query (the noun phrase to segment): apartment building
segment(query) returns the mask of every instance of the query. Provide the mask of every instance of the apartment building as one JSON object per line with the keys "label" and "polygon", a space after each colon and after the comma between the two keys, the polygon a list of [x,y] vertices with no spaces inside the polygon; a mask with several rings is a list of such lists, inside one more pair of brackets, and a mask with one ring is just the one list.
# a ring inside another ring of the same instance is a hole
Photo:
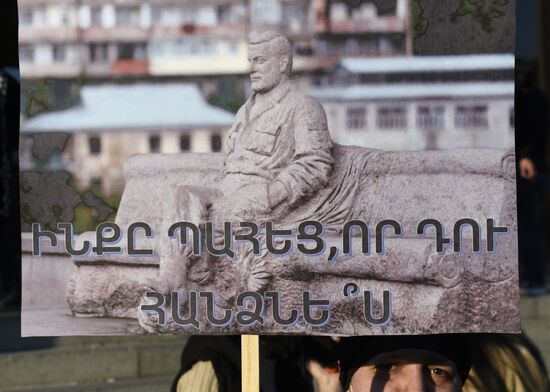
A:
{"label": "apartment building", "polygon": [[514,148],[514,56],[510,54],[492,55],[405,57],[378,59],[343,59],[331,80],[322,82],[320,87],[312,89],[311,94],[321,100],[326,111],[332,137],[337,143],[360,145],[387,150],[412,150],[466,148]]}
{"label": "apartment building", "polygon": [[380,56],[410,53],[409,0],[395,0],[395,6],[383,9],[372,0],[349,2],[326,0],[184,0],[153,0],[146,2],[133,0],[19,0],[21,69],[24,78],[73,78],[84,75],[104,78],[122,76],[212,75],[243,74],[247,72],[246,44],[248,31],[256,28],[280,30],[293,42],[296,59],[295,64],[298,72],[324,70],[342,56]]}
{"label": "apartment building", "polygon": [[397,0],[391,2],[330,0],[316,0],[315,5],[315,30],[316,38],[313,50],[319,56],[337,57],[364,56],[368,57],[406,55],[412,54],[412,38],[410,33],[411,13],[409,0]]}

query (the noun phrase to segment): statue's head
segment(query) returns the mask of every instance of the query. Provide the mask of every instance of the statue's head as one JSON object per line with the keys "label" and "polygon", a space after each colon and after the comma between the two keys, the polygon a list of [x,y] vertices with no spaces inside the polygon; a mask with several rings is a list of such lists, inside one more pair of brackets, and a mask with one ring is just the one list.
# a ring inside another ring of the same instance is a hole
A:
{"label": "statue's head", "polygon": [[265,93],[271,90],[283,81],[287,80],[290,75],[292,67],[292,48],[287,38],[276,32],[269,31],[263,32],[254,32],[249,35],[249,43],[248,58],[250,65],[250,75],[252,90],[260,94]]}

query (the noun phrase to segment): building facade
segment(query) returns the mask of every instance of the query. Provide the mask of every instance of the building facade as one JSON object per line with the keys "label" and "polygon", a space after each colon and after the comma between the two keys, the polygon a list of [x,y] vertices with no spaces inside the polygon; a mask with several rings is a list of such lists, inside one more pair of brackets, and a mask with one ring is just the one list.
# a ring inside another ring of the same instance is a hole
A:
{"label": "building facade", "polygon": [[351,2],[327,0],[245,0],[241,1],[219,0],[153,0],[146,2],[135,0],[19,0],[21,72],[24,78],[73,78],[84,75],[95,77],[180,75],[184,76],[245,74],[248,69],[246,46],[248,31],[258,28],[279,30],[289,38],[294,46],[296,71],[323,70],[342,56],[379,56],[411,53],[409,25],[409,0],[397,0],[394,7],[383,9],[371,0]]}
{"label": "building facade", "polygon": [[[92,186],[99,186],[106,195],[119,194],[123,188],[123,164],[130,155],[144,153],[217,152],[223,151],[226,134],[233,121],[233,114],[207,104],[195,85],[185,84],[144,84],[118,85],[111,84],[82,88],[81,104],[67,110],[42,114],[23,122],[20,155],[21,170],[67,170],[73,175],[79,188],[86,189]],[[63,151],[54,151],[42,161],[37,160],[32,150],[39,147],[41,139],[56,136],[66,136]]]}
{"label": "building facade", "polygon": [[329,80],[320,80],[320,87],[312,89],[311,94],[322,101],[326,111],[332,138],[340,144],[354,144],[387,150],[412,150],[466,148],[514,148],[514,55],[467,55],[461,56],[402,57],[387,59],[344,59]]}

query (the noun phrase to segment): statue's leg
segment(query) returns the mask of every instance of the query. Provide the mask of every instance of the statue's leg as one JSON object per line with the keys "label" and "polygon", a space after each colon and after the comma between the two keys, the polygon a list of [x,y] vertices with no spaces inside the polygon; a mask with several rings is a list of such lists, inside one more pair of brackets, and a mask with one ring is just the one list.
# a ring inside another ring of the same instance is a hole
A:
{"label": "statue's leg", "polygon": [[[169,228],[174,224],[180,222],[191,222],[198,227],[207,219],[207,210],[210,200],[202,195],[198,189],[182,186],[175,191],[167,193],[162,202],[163,216],[161,227],[160,240],[156,250],[159,256],[159,271],[156,285],[148,290],[168,296],[173,292],[179,292],[181,301],[180,308],[186,307],[189,289],[190,271],[194,264],[200,264],[199,257],[193,255],[192,234],[188,231],[187,236],[188,240],[186,246],[181,246],[181,229],[176,232],[173,239],[168,236]],[[158,315],[154,313],[138,312],[138,319],[142,327],[150,333],[163,333],[168,332],[176,328],[173,322],[171,305],[167,305],[165,310],[166,318],[166,324],[159,324]],[[144,297],[141,302],[142,305],[150,305],[155,303],[156,299]],[[216,193],[212,189],[211,194]]]}
{"label": "statue's leg", "polygon": [[217,290],[222,298],[226,298],[228,305],[240,293],[249,289],[256,290],[264,286],[263,281],[261,285],[256,278],[266,276],[264,268],[265,264],[265,242],[263,238],[265,222],[272,220],[267,198],[267,181],[257,176],[242,176],[233,176],[225,183],[229,188],[224,192],[224,196],[213,203],[209,211],[209,217],[214,224],[214,244],[218,250],[223,248],[226,242],[224,226],[227,221],[231,223],[233,240],[238,235],[251,235],[251,229],[249,225],[240,226],[241,222],[249,222],[255,224],[257,228],[255,236],[257,241],[256,245],[250,240],[232,241],[232,249],[234,254],[232,258],[225,256],[218,257],[210,256],[210,270],[224,268],[223,273],[216,276],[216,282],[231,277],[230,287],[225,289],[221,288]]}
{"label": "statue's leg", "polygon": [[159,281],[161,290],[165,293],[177,290],[185,286],[188,276],[188,271],[192,264],[197,261],[197,257],[193,255],[193,249],[192,245],[193,239],[191,232],[187,232],[187,243],[184,247],[180,241],[182,233],[177,231],[175,238],[168,238],[168,231],[171,225],[180,222],[190,222],[199,227],[205,220],[207,216],[207,207],[209,202],[193,189],[184,186],[178,188],[176,192],[169,194],[163,202],[163,230],[159,252],[160,259],[159,272]]}

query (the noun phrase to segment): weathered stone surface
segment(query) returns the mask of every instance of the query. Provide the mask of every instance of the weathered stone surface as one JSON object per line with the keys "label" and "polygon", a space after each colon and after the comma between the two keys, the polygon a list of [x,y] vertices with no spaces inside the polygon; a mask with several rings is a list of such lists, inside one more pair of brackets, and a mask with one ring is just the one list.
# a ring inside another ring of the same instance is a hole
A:
{"label": "weathered stone surface", "polygon": [[[327,227],[335,229],[326,239],[327,246],[341,246],[341,237],[337,230],[347,219],[362,219],[372,227],[380,220],[391,218],[403,224],[403,238],[388,238],[385,243],[387,250],[383,256],[373,254],[364,257],[360,251],[360,237],[353,237],[353,256],[340,255],[334,262],[327,262],[327,254],[317,257],[303,256],[296,252],[288,257],[271,256],[267,262],[268,276],[264,289],[283,292],[283,306],[289,308],[299,306],[302,291],[310,291],[318,298],[338,298],[334,303],[334,315],[330,326],[316,329],[297,324],[293,329],[270,326],[255,331],[358,334],[363,333],[421,333],[451,330],[474,331],[514,331],[518,329],[516,246],[514,234],[497,238],[497,253],[477,255],[467,251],[456,255],[448,248],[444,256],[435,253],[433,235],[417,239],[416,226],[421,219],[428,217],[439,219],[448,231],[459,218],[470,217],[482,223],[488,217],[494,218],[499,226],[509,226],[515,232],[513,165],[512,157],[507,151],[491,150],[464,150],[429,153],[384,152],[351,147],[335,146],[334,154],[337,165],[330,181],[340,180],[346,169],[364,159],[363,166],[358,170],[356,188],[345,204],[338,204],[343,211],[327,221]],[[169,199],[192,180],[196,186],[215,187],[216,164],[222,165],[221,156],[202,154],[176,154],[153,157],[150,165],[147,156],[138,156],[129,161],[126,169],[128,189],[141,189],[130,197],[124,196],[117,220],[120,224],[141,220],[162,227],[163,209],[147,208],[150,194],[155,191]],[[78,282],[80,289],[71,291],[69,297],[74,311],[98,315],[135,317],[139,299],[129,293],[142,292],[137,286],[156,288],[163,286],[159,276],[162,266],[134,267],[113,263],[100,265],[78,263],[79,267],[73,281]],[[349,280],[357,283],[362,290],[370,290],[380,297],[383,290],[392,290],[394,319],[386,329],[370,327],[362,320],[360,300],[343,298],[342,288]],[[214,280],[222,286],[217,291],[232,292],[233,298],[237,291],[246,289],[247,283],[239,282],[238,261],[215,264]],[[294,220],[319,211],[318,203],[333,192],[327,189],[325,196],[321,193],[293,211]],[[186,171],[185,165],[207,168],[211,171],[198,176],[159,176],[161,172]],[[120,307],[121,292],[134,299],[125,311]],[[452,266],[450,275],[443,274],[439,267],[442,259]],[[239,330],[205,328],[202,333],[227,332]],[[188,289],[207,290],[216,286],[197,286]],[[172,264],[183,265],[181,256],[176,256]],[[125,263],[132,263],[133,258],[126,256]]]}
{"label": "weathered stone surface", "polygon": [[158,268],[138,266],[110,265],[103,263],[99,265],[79,265],[67,285],[67,299],[72,313],[76,315],[85,315],[135,318],[141,297],[146,290],[157,282]]}

